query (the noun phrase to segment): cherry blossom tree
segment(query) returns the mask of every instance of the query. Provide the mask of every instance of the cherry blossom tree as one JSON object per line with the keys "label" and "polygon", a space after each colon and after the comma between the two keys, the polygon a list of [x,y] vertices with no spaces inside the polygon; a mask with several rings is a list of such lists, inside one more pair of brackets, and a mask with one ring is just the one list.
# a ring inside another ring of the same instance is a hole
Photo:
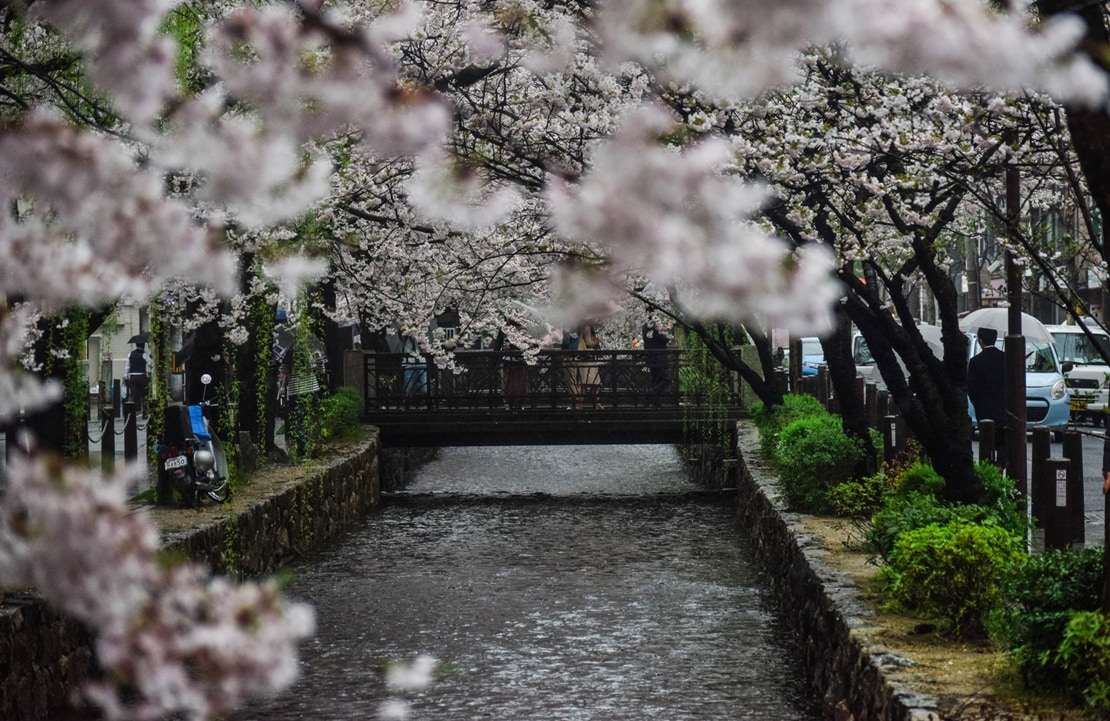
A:
{"label": "cherry blossom tree", "polygon": [[[707,108],[731,107],[767,89],[797,80],[796,51],[815,43],[844,43],[853,60],[884,70],[928,72],[961,87],[985,85],[1012,92],[1029,85],[1090,108],[1106,101],[1106,79],[1085,55],[1072,52],[1084,26],[1067,16],[1033,27],[1029,16],[968,0],[789,0],[783,3],[663,0],[326,3],[321,0],[268,4],[200,0],[180,8],[170,0],[15,0],[3,3],[3,62],[19,70],[5,90],[0,132],[0,294],[0,421],[57,398],[58,386],[38,381],[21,363],[36,318],[70,306],[98,307],[122,296],[153,298],[190,284],[199,296],[229,298],[231,342],[248,342],[248,299],[295,292],[301,282],[329,271],[347,311],[380,321],[394,315],[425,316],[452,302],[487,326],[525,293],[580,315],[627,282],[683,289],[685,306],[698,317],[750,320],[803,330],[824,322],[839,289],[827,247],[759,220],[771,194],[737,174],[736,149]],[[110,717],[209,716],[290,681],[297,640],[311,631],[310,612],[281,599],[270,583],[232,584],[187,564],[167,572],[154,563],[156,536],[146,518],[127,509],[118,483],[33,451],[10,466],[0,509],[0,579],[38,586],[51,600],[95,629],[99,659],[128,693],[100,684],[88,694]],[[666,94],[682,87],[699,100],[686,115],[666,109]],[[939,208],[918,208],[910,235],[924,238]],[[781,212],[785,221],[807,212],[804,205]]]}

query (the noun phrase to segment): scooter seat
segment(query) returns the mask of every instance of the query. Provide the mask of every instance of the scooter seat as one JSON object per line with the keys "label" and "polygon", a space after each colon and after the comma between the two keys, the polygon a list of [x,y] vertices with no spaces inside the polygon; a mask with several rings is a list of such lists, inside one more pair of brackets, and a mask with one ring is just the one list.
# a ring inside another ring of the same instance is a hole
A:
{"label": "scooter seat", "polygon": [[189,405],[189,412],[193,433],[197,438],[203,441],[207,441],[211,440],[211,435],[207,432],[203,412],[202,406],[198,405]]}

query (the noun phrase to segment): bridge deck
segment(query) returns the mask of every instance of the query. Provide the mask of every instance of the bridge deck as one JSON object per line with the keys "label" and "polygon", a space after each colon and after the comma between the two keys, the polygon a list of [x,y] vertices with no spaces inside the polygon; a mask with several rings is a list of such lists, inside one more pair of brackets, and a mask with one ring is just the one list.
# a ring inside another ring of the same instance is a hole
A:
{"label": "bridge deck", "polygon": [[496,410],[384,411],[369,415],[366,420],[379,428],[383,445],[389,447],[424,446],[433,447],[487,445],[531,445],[681,443],[695,439],[697,430],[704,425],[722,421],[734,425],[739,416],[739,411],[712,414],[692,408],[641,408],[626,410],[585,410],[527,409],[519,411]]}

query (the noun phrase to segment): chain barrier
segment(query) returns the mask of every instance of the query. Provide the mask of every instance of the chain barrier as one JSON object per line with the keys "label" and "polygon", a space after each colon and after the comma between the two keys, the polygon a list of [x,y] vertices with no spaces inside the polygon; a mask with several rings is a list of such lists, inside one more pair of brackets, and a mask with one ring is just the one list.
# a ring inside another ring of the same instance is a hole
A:
{"label": "chain barrier", "polygon": [[94,444],[99,444],[102,440],[107,428],[108,422],[106,418],[102,423],[100,430],[100,434],[97,438],[93,438],[91,434],[87,433],[87,437],[88,441]]}
{"label": "chain barrier", "polygon": [[[112,432],[116,436],[122,436],[126,431],[128,422],[134,420],[137,431],[145,431],[149,425],[150,420],[147,418],[144,423],[140,424],[135,416],[127,416],[122,419],[123,421],[120,425],[120,430]],[[92,433],[86,433],[87,440],[94,444],[100,444],[107,430],[108,420],[105,418],[99,430],[99,435],[94,438]]]}

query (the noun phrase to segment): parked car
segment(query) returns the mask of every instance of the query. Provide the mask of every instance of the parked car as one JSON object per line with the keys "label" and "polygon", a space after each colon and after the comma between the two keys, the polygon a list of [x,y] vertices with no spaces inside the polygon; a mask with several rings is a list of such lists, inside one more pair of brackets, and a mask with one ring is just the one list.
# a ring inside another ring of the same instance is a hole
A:
{"label": "parked car", "polygon": [[1110,379],[1110,370],[1105,359],[1110,356],[1110,336],[1091,321],[1085,325],[1094,337],[1093,342],[1080,325],[1053,325],[1047,327],[1054,339],[1057,353],[1063,365],[1072,364],[1071,369],[1066,369],[1064,375],[1070,394],[1070,409],[1072,422],[1090,421],[1100,426],[1107,408]]}
{"label": "parked car", "polygon": [[[875,361],[865,340],[860,332],[854,330],[852,338],[853,359],[856,366],[857,375],[863,377],[866,382],[874,382],[881,386],[885,384],[884,383]],[[917,326],[924,339],[939,359],[943,354],[943,347],[941,341],[941,332],[940,327],[922,323]],[[899,362],[902,366],[903,375],[907,371],[899,356]]]}
{"label": "parked car", "polygon": [[[1068,389],[1064,380],[1063,369],[1070,366],[1061,365],[1052,337],[1041,323],[1031,316],[1023,313],[1023,334],[1026,339],[1026,384],[1027,422],[1031,425],[1044,425],[1055,431],[1066,431],[1070,413]],[[858,374],[868,381],[883,382],[864,338],[858,332],[853,335],[853,354]],[[937,357],[942,357],[941,331],[938,326],[920,324],[919,329]],[[961,322],[969,341],[969,359],[980,351],[974,332],[977,327],[974,318],[969,324]],[[977,418],[969,401],[969,411],[973,423],[977,428]],[[1004,347],[1004,332],[997,341],[998,347]]]}
{"label": "parked car", "polygon": [[824,351],[818,337],[804,337],[800,339],[801,341],[801,370],[803,376],[817,375],[818,367],[825,364]]}

